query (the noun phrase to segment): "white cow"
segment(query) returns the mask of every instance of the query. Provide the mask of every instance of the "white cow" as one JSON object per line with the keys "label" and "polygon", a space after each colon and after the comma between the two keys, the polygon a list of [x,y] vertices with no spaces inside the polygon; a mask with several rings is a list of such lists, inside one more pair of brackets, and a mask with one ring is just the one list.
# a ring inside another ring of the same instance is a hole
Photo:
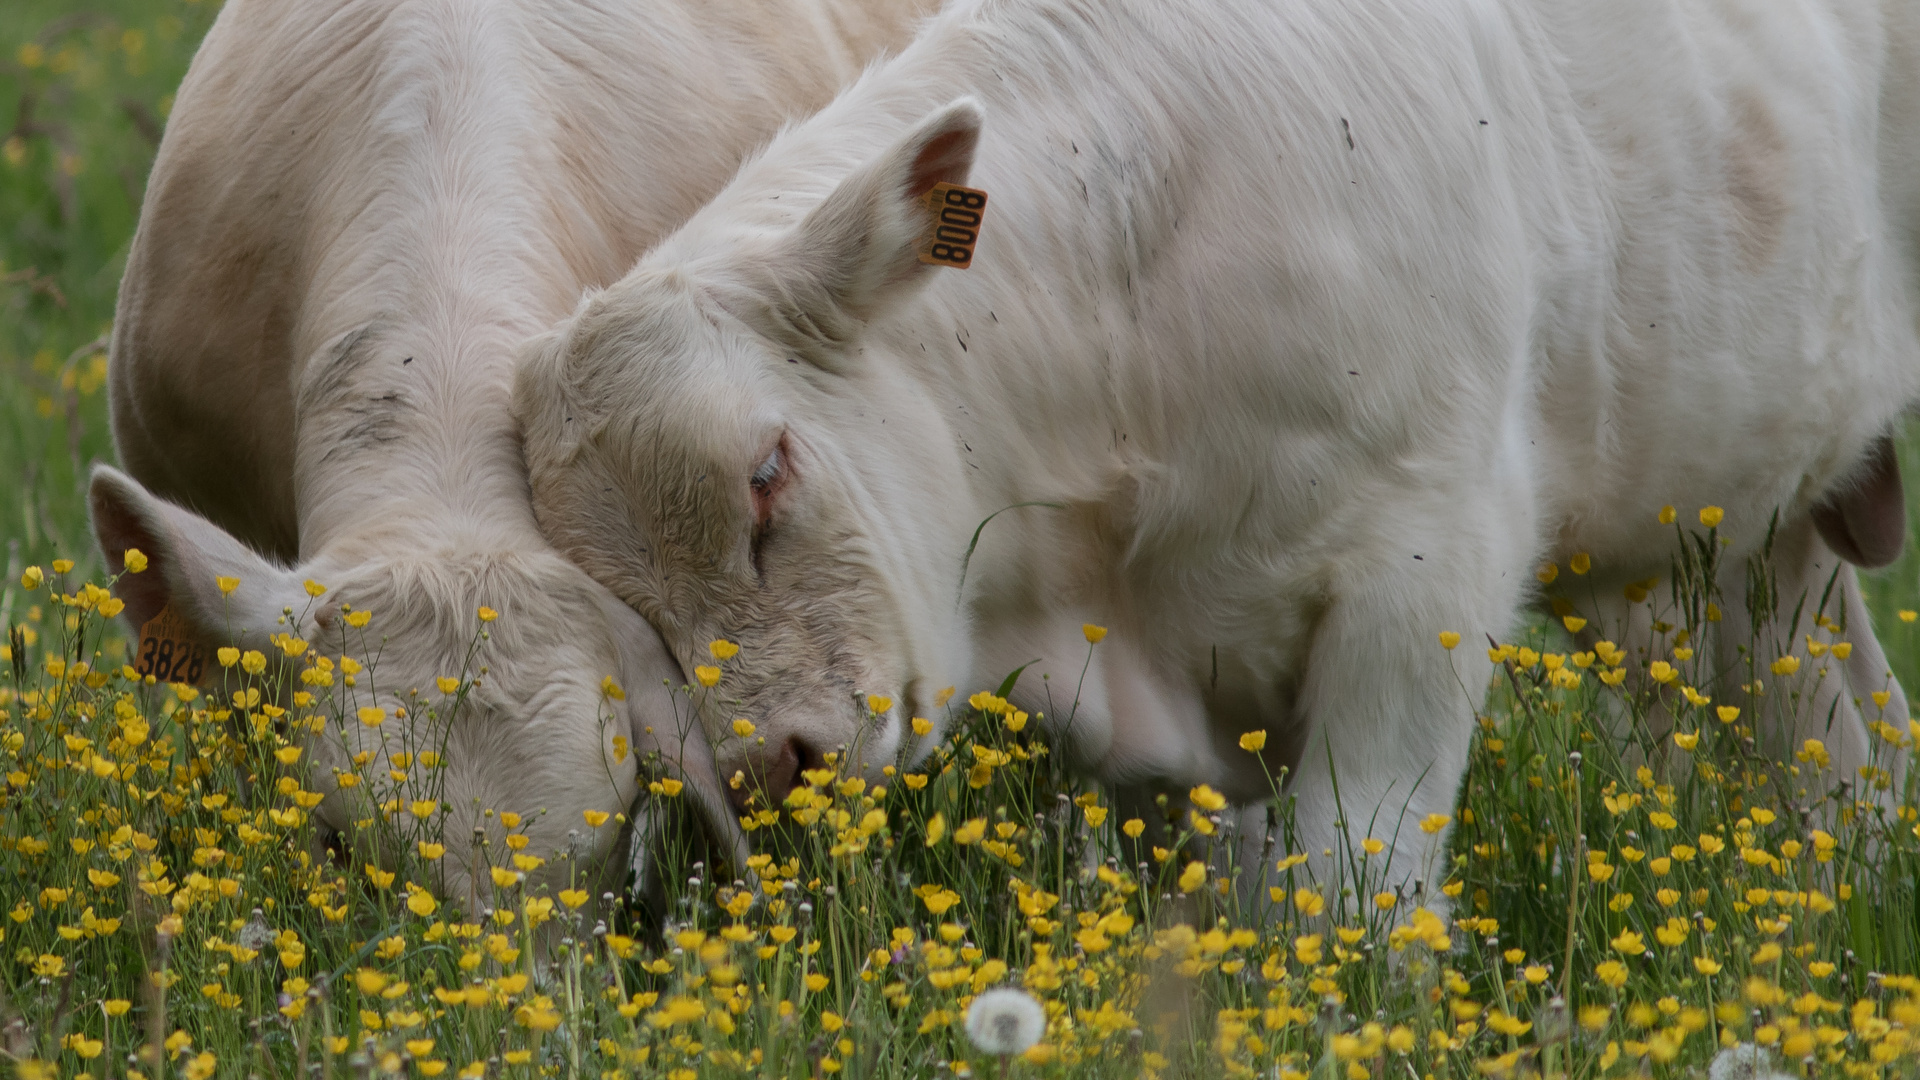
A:
{"label": "white cow", "polygon": [[[922,0],[633,0],[629,3],[388,0],[289,3],[229,0],[194,60],[159,152],[122,288],[111,354],[111,400],[117,447],[133,478],[101,466],[91,488],[95,531],[111,562],[138,546],[154,565],[121,585],[135,626],[169,604],[210,644],[262,647],[290,607],[297,633],[326,653],[379,662],[348,689],[348,724],[312,748],[321,822],[340,830],[370,812],[331,783],[348,754],[373,749],[362,771],[384,778],[391,758],[439,739],[418,722],[423,701],[447,710],[434,681],[472,664],[486,672],[446,732],[444,777],[410,765],[424,790],[444,802],[445,893],[461,900],[492,887],[466,863],[476,827],[492,834],[491,862],[505,862],[496,810],[527,814],[531,853],[549,857],[579,833],[582,858],[615,851],[621,827],[588,828],[583,811],[625,811],[636,799],[634,759],[615,752],[615,737],[678,757],[710,811],[724,809],[703,738],[678,736],[665,681],[682,682],[651,628],[552,549],[536,529],[508,398],[513,347],[566,312],[582,288],[611,280],[718,188],[783,121],[825,101],[879,51],[908,41]],[[358,707],[414,706],[415,717],[369,729],[352,720]],[[344,625],[342,602],[374,614],[365,632]],[[475,655],[480,606],[500,612]],[[308,615],[307,579],[330,587]],[[553,860],[543,875],[562,882],[577,869]],[[629,692],[624,702],[602,692],[609,675]],[[231,599],[215,588],[218,575],[241,580]]]}
{"label": "white cow", "polygon": [[[1096,775],[1119,784],[1212,785],[1248,802],[1286,765],[1307,851],[1336,848],[1339,816],[1391,843],[1392,878],[1432,878],[1442,843],[1414,825],[1452,808],[1488,663],[1484,648],[1441,649],[1442,631],[1476,642],[1508,633],[1542,563],[1591,552],[1596,594],[1666,571],[1674,540],[1659,508],[1723,506],[1733,577],[1781,508],[1782,590],[1824,580],[1835,564],[1812,521],[1865,560],[1899,550],[1897,486],[1874,451],[1920,388],[1913,254],[1920,211],[1916,8],[1871,0],[1601,0],[1360,0],[1278,5],[1264,0],[986,0],[950,7],[912,46],[758,155],[714,202],[529,352],[515,386],[540,524],[560,548],[652,622],[684,665],[719,635],[743,643],[704,718],[724,772],[756,769],[777,789],[825,749],[854,744],[868,764],[887,762],[947,685],[976,687],[1037,656],[1017,692],[1060,723],[1088,653],[1082,623],[1108,626],[1079,693],[1073,752]],[[942,180],[991,195],[973,268],[937,271],[915,257],[930,225],[920,197]],[[1840,724],[1862,726],[1848,698],[1891,685],[1846,571],[1854,640]],[[758,724],[765,747],[724,739],[735,714]],[[1253,728],[1271,732],[1261,761],[1236,745]],[[869,721],[862,693],[898,702]]]}

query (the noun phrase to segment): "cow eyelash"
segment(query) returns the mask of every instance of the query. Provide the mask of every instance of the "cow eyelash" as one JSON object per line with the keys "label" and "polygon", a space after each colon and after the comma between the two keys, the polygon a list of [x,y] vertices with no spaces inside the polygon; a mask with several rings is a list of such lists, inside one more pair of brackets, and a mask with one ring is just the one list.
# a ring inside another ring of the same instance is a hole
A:
{"label": "cow eyelash", "polygon": [[764,546],[771,529],[772,500],[784,481],[784,455],[782,445],[777,445],[753,471],[749,480],[754,521],[750,542],[750,560],[757,576],[764,575],[762,559]]}
{"label": "cow eyelash", "polygon": [[757,494],[765,495],[779,477],[782,463],[780,450],[777,446],[760,465],[755,469],[750,478],[750,485]]}

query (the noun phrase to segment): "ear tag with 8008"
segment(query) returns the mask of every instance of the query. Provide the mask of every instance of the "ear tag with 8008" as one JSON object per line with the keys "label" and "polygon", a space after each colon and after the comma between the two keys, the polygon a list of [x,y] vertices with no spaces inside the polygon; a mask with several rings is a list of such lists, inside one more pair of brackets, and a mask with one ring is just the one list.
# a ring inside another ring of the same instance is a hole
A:
{"label": "ear tag with 8008", "polygon": [[141,627],[134,670],[142,677],[150,676],[158,682],[197,684],[205,668],[206,650],[198,641],[187,623],[173,612],[170,607],[165,607]]}
{"label": "ear tag with 8008", "polygon": [[930,233],[918,249],[919,261],[926,264],[966,269],[972,261],[987,198],[985,191],[940,181],[924,197],[932,220]]}

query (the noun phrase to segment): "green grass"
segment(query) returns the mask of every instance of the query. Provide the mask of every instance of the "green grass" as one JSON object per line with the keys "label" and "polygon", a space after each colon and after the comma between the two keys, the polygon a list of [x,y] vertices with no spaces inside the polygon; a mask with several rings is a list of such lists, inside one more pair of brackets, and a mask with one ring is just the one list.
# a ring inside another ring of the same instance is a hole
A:
{"label": "green grass", "polygon": [[[992,985],[1019,984],[1046,1003],[1046,1039],[1010,1065],[1023,1076],[1260,1076],[1691,1075],[1723,1046],[1752,1039],[1823,1075],[1916,1075],[1920,1010],[1920,843],[1911,788],[1888,810],[1850,799],[1817,743],[1778,763],[1758,758],[1753,737],[1821,677],[1817,662],[1768,672],[1769,698],[1735,718],[1641,679],[1607,685],[1608,653],[1557,654],[1541,634],[1510,645],[1475,745],[1445,880],[1427,886],[1452,901],[1452,923],[1433,913],[1441,897],[1386,890],[1372,840],[1354,836],[1327,879],[1290,854],[1291,809],[1277,805],[1261,861],[1280,870],[1272,889],[1235,888],[1247,867],[1208,847],[1233,831],[1205,788],[1167,804],[1168,849],[1136,850],[1129,823],[1060,769],[1038,723],[985,692],[951,703],[952,735],[876,788],[823,771],[783,807],[760,813],[751,877],[715,874],[685,842],[665,843],[665,906],[648,915],[577,889],[533,893],[521,874],[571,857],[513,840],[535,808],[499,807],[487,846],[440,833],[436,760],[363,767],[351,782],[380,800],[351,836],[354,849],[403,852],[388,868],[319,856],[309,811],[329,784],[306,774],[297,739],[362,722],[336,693],[338,654],[289,641],[285,663],[305,673],[291,695],[259,654],[231,654],[204,688],[145,684],[105,654],[109,593],[58,568],[19,582],[35,610],[7,650],[0,702],[7,793],[0,805],[0,873],[21,884],[1,907],[0,986],[18,1026],[6,1053],[65,1074],[129,1061],[142,1076],[392,1071],[520,1076],[917,1076],[1002,1069],[961,1032],[971,996]],[[428,895],[439,858],[484,860],[494,895],[480,904]],[[1703,679],[1701,663],[1663,636],[1680,685]],[[416,720],[453,719],[472,672]],[[1649,735],[1653,708],[1671,709],[1679,737]],[[1882,725],[1882,754],[1911,745],[1907,728]],[[653,805],[674,812],[683,796],[662,778]]]}
{"label": "green grass", "polygon": [[[698,1076],[1198,1076],[1697,1075],[1723,1042],[1755,1039],[1789,1050],[1793,1072],[1914,1076],[1920,1037],[1920,856],[1912,790],[1887,814],[1839,800],[1815,749],[1796,762],[1758,761],[1747,736],[1764,715],[1723,723],[1712,709],[1669,700],[1691,748],[1645,734],[1649,693],[1601,686],[1602,660],[1559,687],[1542,657],[1566,646],[1537,630],[1519,638],[1488,700],[1451,843],[1452,926],[1409,913],[1432,896],[1379,898],[1378,868],[1357,836],[1336,880],[1312,882],[1296,864],[1274,894],[1234,889],[1231,860],[1201,861],[1216,821],[1168,808],[1183,843],[1164,858],[1136,849],[1100,797],[1060,770],[1036,723],[1014,725],[991,698],[953,701],[954,735],[882,794],[823,781],[757,833],[756,886],[715,875],[686,844],[668,844],[664,918],[576,894],[522,896],[514,858],[564,861],[567,853],[513,849],[509,806],[487,858],[503,881],[492,913],[428,898],[434,843],[469,852],[404,806],[433,788],[432,763],[360,781],[401,804],[362,825],[414,854],[387,872],[313,856],[310,778],[291,742],[298,725],[352,722],[316,673],[303,701],[236,662],[202,690],[144,685],[120,672],[121,631],[85,584],[106,582],[83,515],[85,465],[111,458],[100,353],[158,124],[213,5],[112,0],[81,9],[17,0],[0,26],[0,115],[27,119],[0,146],[0,303],[4,304],[0,538],[7,546],[0,615],[11,631],[0,671],[0,1059],[22,1076],[452,1074]],[[960,1030],[967,1000],[989,984],[1022,985],[1047,1004],[1043,1048],[1007,1063],[980,1053]],[[1893,615],[1920,606],[1920,562],[1911,539],[1906,557],[1865,584],[1891,661],[1910,685],[1920,682],[1920,628]],[[1713,692],[1670,640],[1645,643]],[[1773,679],[1778,703],[1818,674]],[[1272,825],[1282,862],[1289,820],[1282,806]],[[1902,459],[1920,467],[1920,440],[1908,438]]]}
{"label": "green grass", "polygon": [[0,24],[0,114],[13,124],[0,138],[0,345],[0,461],[0,529],[11,568],[63,554],[93,563],[85,520],[82,477],[88,462],[112,459],[103,388],[104,337],[111,325],[116,289],[164,117],[193,50],[218,7],[212,3],[110,1],[81,5],[43,0],[10,0]]}

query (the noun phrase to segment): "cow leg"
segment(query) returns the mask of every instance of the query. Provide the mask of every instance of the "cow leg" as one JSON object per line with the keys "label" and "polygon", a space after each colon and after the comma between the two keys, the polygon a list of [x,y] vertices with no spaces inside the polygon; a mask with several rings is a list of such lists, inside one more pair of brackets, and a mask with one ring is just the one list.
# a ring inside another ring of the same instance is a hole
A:
{"label": "cow leg", "polygon": [[[1678,696],[1673,688],[1660,693],[1647,674],[1650,660],[1670,658],[1675,638],[1656,633],[1656,621],[1677,625],[1684,621],[1672,605],[1666,579],[1661,579],[1648,598],[1637,602],[1626,598],[1623,587],[1634,578],[1617,574],[1596,574],[1582,582],[1570,582],[1563,573],[1559,593],[1573,603],[1575,614],[1589,621],[1574,637],[1577,648],[1590,651],[1602,640],[1610,641],[1627,654],[1627,680],[1619,689],[1599,692],[1597,715],[1603,722],[1628,774],[1641,765],[1657,765],[1666,755],[1649,753],[1668,739],[1677,724],[1670,705]],[[1712,646],[1696,640],[1693,646],[1704,651]],[[1636,708],[1628,705],[1628,698],[1638,703]]]}
{"label": "cow leg", "polygon": [[[1844,781],[1862,798],[1890,804],[1905,767],[1904,752],[1874,735],[1868,724],[1884,720],[1904,730],[1907,714],[1905,697],[1874,634],[1854,568],[1840,561],[1818,534],[1811,518],[1781,528],[1769,560],[1774,581],[1770,596],[1751,595],[1746,565],[1728,566],[1722,585],[1725,610],[1718,663],[1726,681],[1719,699],[1742,706],[1741,722],[1751,728],[1757,749],[1769,759],[1801,769],[1799,777],[1787,776],[1796,798],[1816,799]],[[1809,738],[1820,741],[1832,763],[1820,771],[1816,761],[1795,761]],[[1848,657],[1812,656],[1806,643],[1810,635],[1816,643],[1848,642]],[[1780,656],[1797,657],[1800,670],[1790,675],[1774,675],[1771,665]],[[1823,616],[1843,629],[1830,633],[1818,628]],[[1761,693],[1740,690],[1740,684],[1757,682]],[[1875,693],[1886,693],[1885,705],[1875,702]]]}
{"label": "cow leg", "polygon": [[[1845,636],[1852,644],[1851,655],[1842,662],[1850,701],[1867,721],[1882,721],[1909,735],[1909,703],[1877,637],[1860,587],[1858,572],[1850,568],[1842,574],[1845,593]],[[1878,751],[1877,765],[1887,771],[1893,797],[1878,800],[1887,805],[1898,803],[1909,765],[1907,749],[1898,748],[1882,738],[1875,744]],[[1875,693],[1886,693],[1884,704],[1875,698]]]}
{"label": "cow leg", "polygon": [[[1111,804],[1118,823],[1137,818],[1146,825],[1140,837],[1132,838],[1121,835],[1118,855],[1131,867],[1151,866],[1150,853],[1154,847],[1172,848],[1175,833],[1169,825],[1169,808],[1177,797],[1168,794],[1158,786],[1144,781],[1114,785],[1111,790]],[[1161,796],[1166,796],[1166,805],[1160,802]]]}
{"label": "cow leg", "polygon": [[[1299,708],[1312,727],[1297,771],[1287,790],[1294,799],[1295,831],[1317,879],[1331,896],[1350,886],[1361,900],[1385,890],[1410,898],[1423,886],[1430,905],[1438,903],[1437,880],[1444,871],[1448,829],[1428,834],[1420,824],[1432,814],[1451,818],[1466,763],[1475,713],[1483,701],[1492,666],[1483,643],[1506,632],[1515,616],[1533,550],[1523,484],[1485,492],[1427,492],[1387,501],[1406,522],[1390,545],[1366,544],[1374,558],[1344,562],[1329,590],[1330,602],[1316,626]],[[1449,652],[1438,641],[1441,631],[1461,633],[1461,644]],[[1365,853],[1362,841],[1372,836],[1386,845],[1379,855]]]}
{"label": "cow leg", "polygon": [[[1850,655],[1838,664],[1838,686],[1831,679],[1826,689],[1840,699],[1851,715],[1850,730],[1864,735],[1869,745],[1864,754],[1850,759],[1834,754],[1835,767],[1855,779],[1856,790],[1872,792],[1865,797],[1891,810],[1899,802],[1909,763],[1908,749],[1873,734],[1873,725],[1883,721],[1892,726],[1894,733],[1908,734],[1908,703],[1874,630],[1861,591],[1857,569],[1845,567],[1842,572],[1844,639],[1851,644]],[[1878,772],[1863,776],[1860,768],[1871,765]],[[1886,694],[1884,706],[1875,697],[1876,693]]]}

